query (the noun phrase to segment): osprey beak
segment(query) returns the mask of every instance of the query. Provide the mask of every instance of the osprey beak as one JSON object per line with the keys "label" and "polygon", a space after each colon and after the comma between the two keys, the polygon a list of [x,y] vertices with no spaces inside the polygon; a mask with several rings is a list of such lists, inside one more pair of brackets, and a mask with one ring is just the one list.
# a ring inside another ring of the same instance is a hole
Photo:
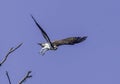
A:
{"label": "osprey beak", "polygon": [[36,43],[39,45],[42,47],[43,47],[42,43]]}

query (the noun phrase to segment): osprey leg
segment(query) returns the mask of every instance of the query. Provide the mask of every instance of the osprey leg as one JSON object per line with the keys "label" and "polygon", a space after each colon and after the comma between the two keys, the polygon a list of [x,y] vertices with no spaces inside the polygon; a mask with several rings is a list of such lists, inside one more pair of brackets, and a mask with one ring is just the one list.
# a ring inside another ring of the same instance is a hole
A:
{"label": "osprey leg", "polygon": [[48,49],[46,48],[42,48],[40,52],[43,56],[47,50],[48,52]]}

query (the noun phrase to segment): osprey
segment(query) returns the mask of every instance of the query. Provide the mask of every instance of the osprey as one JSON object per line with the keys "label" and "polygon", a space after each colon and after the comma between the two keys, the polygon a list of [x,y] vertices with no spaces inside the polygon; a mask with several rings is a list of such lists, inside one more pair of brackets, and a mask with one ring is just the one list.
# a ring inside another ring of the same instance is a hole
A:
{"label": "osprey", "polygon": [[32,18],[37,26],[40,30],[43,36],[47,42],[45,43],[38,43],[38,46],[39,44],[42,48],[40,51],[41,54],[44,55],[46,51],[51,50],[55,50],[59,47],[57,46],[66,45],[73,45],[84,41],[85,39],[86,41],[87,36],[79,37],[69,37],[64,39],[58,40],[51,42],[51,41],[48,35],[47,34],[37,22],[33,16],[31,15]]}

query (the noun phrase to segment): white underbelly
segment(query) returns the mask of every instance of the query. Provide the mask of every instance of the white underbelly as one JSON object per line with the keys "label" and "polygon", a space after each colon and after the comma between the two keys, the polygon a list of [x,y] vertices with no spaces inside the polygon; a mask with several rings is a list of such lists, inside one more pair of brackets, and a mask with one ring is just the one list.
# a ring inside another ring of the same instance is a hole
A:
{"label": "white underbelly", "polygon": [[45,43],[44,46],[44,48],[49,49],[51,49],[50,45],[48,44],[50,43]]}

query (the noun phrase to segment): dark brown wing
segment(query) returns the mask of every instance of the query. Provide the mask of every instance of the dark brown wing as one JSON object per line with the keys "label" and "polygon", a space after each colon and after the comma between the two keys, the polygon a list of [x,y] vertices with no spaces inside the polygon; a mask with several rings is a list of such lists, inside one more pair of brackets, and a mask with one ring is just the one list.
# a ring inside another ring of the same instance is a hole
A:
{"label": "dark brown wing", "polygon": [[31,14],[31,16],[35,23],[38,27],[42,33],[43,36],[46,40],[51,46],[53,49],[53,46],[50,40],[50,39],[47,34],[37,22],[33,16]]}
{"label": "dark brown wing", "polygon": [[86,40],[87,36],[83,36],[85,37],[70,37],[65,39],[59,40],[58,40],[51,43],[56,46],[65,45],[73,45],[81,42],[85,40]]}

